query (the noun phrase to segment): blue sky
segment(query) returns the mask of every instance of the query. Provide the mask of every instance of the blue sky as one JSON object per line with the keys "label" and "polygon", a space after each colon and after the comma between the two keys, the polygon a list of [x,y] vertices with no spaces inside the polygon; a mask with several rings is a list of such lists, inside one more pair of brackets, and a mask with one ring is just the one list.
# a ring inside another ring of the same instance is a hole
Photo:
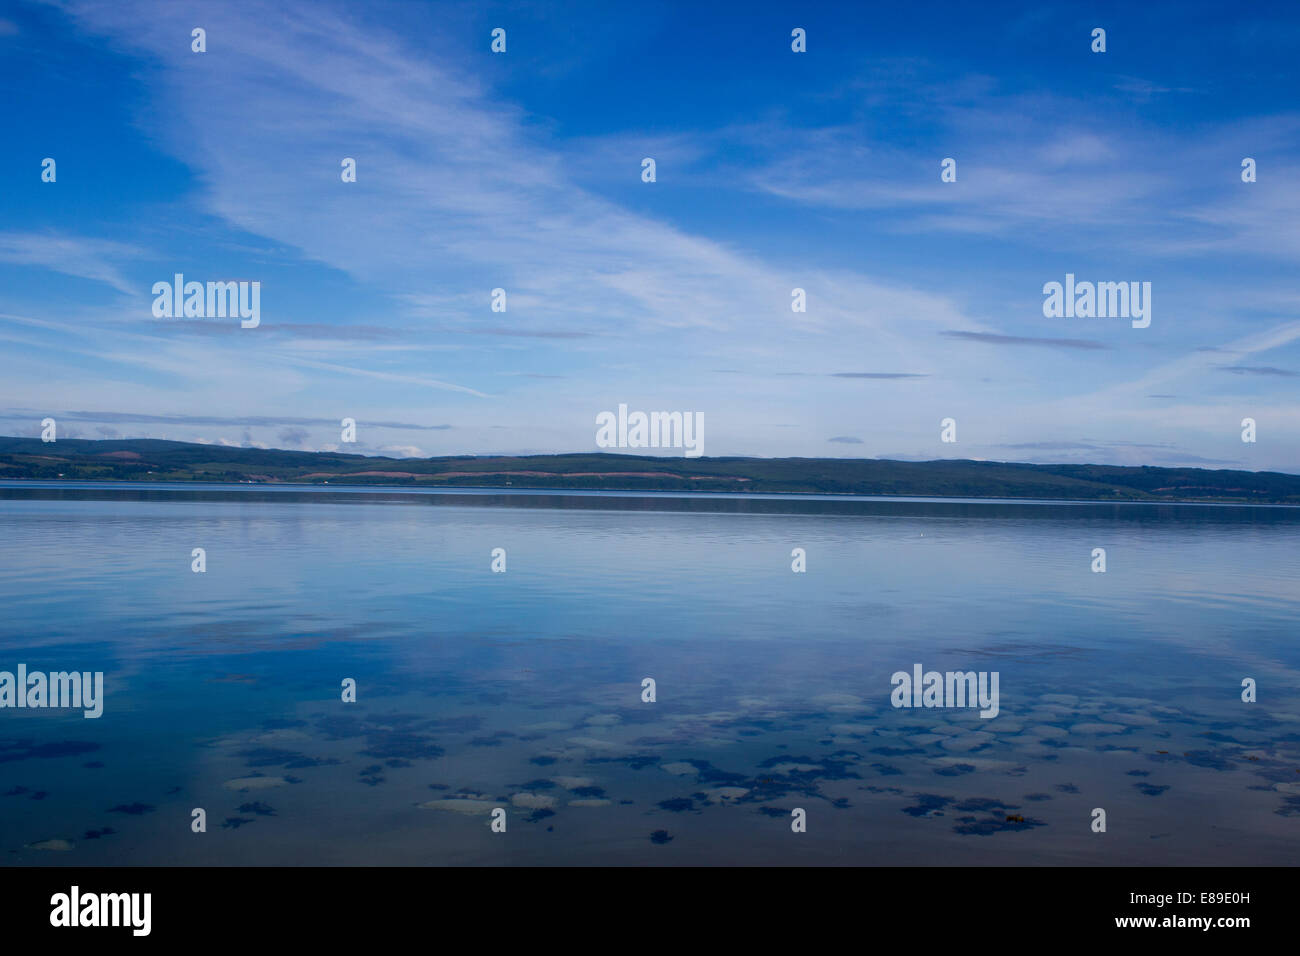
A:
{"label": "blue sky", "polygon": [[[6,145],[0,152],[0,433],[36,435],[43,416],[59,420],[61,437],[145,437],[404,455],[595,451],[595,415],[618,408],[703,412],[706,455],[974,458],[1300,470],[1300,106],[1300,12],[1291,4],[747,4],[140,3],[124,0],[0,5],[0,77]],[[261,282],[261,326],[244,330],[232,319],[155,319],[151,286],[180,272],[189,280]],[[1124,318],[1044,318],[1042,286],[1070,273],[1082,280],[1151,282],[1151,327],[1137,330]],[[341,418],[358,421],[357,445],[338,446]],[[489,52],[492,28],[507,30],[507,53]],[[944,157],[958,160],[957,183],[939,182]],[[341,158],[357,159],[357,183],[340,181]],[[957,419],[957,443],[939,442],[944,417]],[[1090,52],[1092,28],[1107,29],[1107,52]],[[790,311],[792,288],[807,290],[808,312]],[[190,51],[192,28],[207,30],[207,53]],[[792,28],[807,30],[807,53],[790,51]],[[1257,160],[1258,182],[1241,182],[1242,158]],[[1258,442],[1241,442],[1242,418],[1257,420]],[[641,182],[642,157],[656,159],[657,183]],[[57,182],[41,182],[42,158],[57,160]],[[494,287],[507,290],[507,312],[490,311]]]}

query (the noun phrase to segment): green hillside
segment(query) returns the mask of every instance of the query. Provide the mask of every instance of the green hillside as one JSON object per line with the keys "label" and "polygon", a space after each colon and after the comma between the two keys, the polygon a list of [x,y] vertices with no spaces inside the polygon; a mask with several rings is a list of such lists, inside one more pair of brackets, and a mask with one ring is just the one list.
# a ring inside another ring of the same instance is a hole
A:
{"label": "green hillside", "polygon": [[156,440],[63,440],[47,444],[33,438],[0,438],[0,479],[229,482],[236,481],[398,485],[628,490],[714,491],[1125,500],[1168,500],[1300,503],[1300,476],[1272,472],[1095,465],[1046,465],[960,460],[916,462],[871,459],[753,458],[676,458],[615,454],[577,454],[506,457],[461,456],[417,459],[235,447]]}

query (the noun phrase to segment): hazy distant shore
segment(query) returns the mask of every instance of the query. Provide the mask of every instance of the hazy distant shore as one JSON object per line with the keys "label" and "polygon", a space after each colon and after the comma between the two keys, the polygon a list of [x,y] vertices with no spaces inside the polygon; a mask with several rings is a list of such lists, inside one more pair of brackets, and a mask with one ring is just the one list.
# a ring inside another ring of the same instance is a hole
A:
{"label": "hazy distant shore", "polygon": [[33,438],[0,438],[0,478],[20,480],[372,485],[381,487],[476,488],[642,492],[723,492],[753,494],[814,494],[902,497],[999,498],[1040,500],[1300,504],[1300,476],[1274,472],[1085,464],[1037,464],[949,459],[919,462],[877,459],[720,457],[680,458],[597,453],[518,456],[453,456],[430,458],[394,458],[353,454],[236,447],[158,440],[98,440],[64,439],[49,444]]}

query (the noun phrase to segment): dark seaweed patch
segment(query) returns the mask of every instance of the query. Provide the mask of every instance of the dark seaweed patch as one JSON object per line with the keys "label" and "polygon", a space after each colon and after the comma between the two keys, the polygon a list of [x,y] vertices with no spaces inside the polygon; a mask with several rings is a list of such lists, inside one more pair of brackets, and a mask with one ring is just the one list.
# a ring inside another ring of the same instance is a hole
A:
{"label": "dark seaweed patch", "polygon": [[630,756],[618,757],[592,757],[587,759],[585,763],[592,764],[619,763],[625,764],[634,770],[638,770],[657,765],[662,760],[659,756],[652,754],[635,754]]}
{"label": "dark seaweed patch", "polygon": [[967,812],[996,811],[1018,808],[1018,805],[1008,805],[999,800],[992,798],[968,798],[953,805],[954,809]]}
{"label": "dark seaweed patch", "polygon": [[316,728],[322,735],[331,740],[338,740],[362,736],[365,732],[364,723],[359,717],[348,715],[331,715],[322,717],[316,722]]}
{"label": "dark seaweed patch", "polygon": [[626,763],[630,769],[638,770],[657,765],[660,761],[660,757],[652,754],[637,754],[626,758],[622,758],[622,762]]}
{"label": "dark seaweed patch", "polygon": [[276,748],[263,748],[242,751],[237,755],[245,760],[247,766],[279,766],[302,755],[299,752]]}
{"label": "dark seaweed patch", "polygon": [[338,760],[333,758],[325,759],[312,758],[301,752],[278,748],[263,747],[240,752],[238,756],[243,757],[247,766],[255,767],[278,766],[294,769],[339,764]]}
{"label": "dark seaweed patch", "polygon": [[996,817],[972,822],[960,823],[953,828],[955,832],[964,835],[988,836],[999,832],[1028,830],[1037,827],[1047,825],[1043,822],[1032,818],[1002,819]]}
{"label": "dark seaweed patch", "polygon": [[108,812],[119,812],[130,815],[141,815],[146,813],[153,812],[156,808],[155,806],[139,802],[128,804],[121,804],[110,808]]}
{"label": "dark seaweed patch", "polygon": [[850,769],[848,762],[834,757],[816,758],[805,755],[777,755],[760,762],[759,767],[765,770],[787,764],[805,765],[810,769],[792,769],[785,773],[764,773],[749,779],[717,770],[702,761],[690,761],[699,769],[701,782],[744,786],[749,792],[734,802],[741,803],[768,803],[795,795],[821,798],[818,780],[861,779],[859,774]]}
{"label": "dark seaweed patch", "polygon": [[28,739],[0,742],[0,762],[6,762],[37,758],[55,758],[78,755],[95,751],[101,748],[98,743],[82,741],[68,741],[38,744]]}
{"label": "dark seaweed patch", "polygon": [[693,800],[689,798],[671,798],[671,799],[660,801],[657,805],[661,808],[673,812],[681,812],[690,811],[695,809]]}
{"label": "dark seaweed patch", "polygon": [[943,776],[958,776],[974,772],[977,768],[973,765],[963,763],[960,763],[934,769],[934,773]]}
{"label": "dark seaweed patch", "polygon": [[787,763],[803,764],[813,766],[814,770],[791,770],[787,775],[790,779],[810,781],[816,779],[842,780],[849,779],[860,779],[860,775],[850,769],[848,761],[839,759],[834,755],[821,759],[817,759],[807,756],[794,756],[778,755],[762,762],[759,766],[764,769]]}
{"label": "dark seaweed patch", "polygon": [[1216,753],[1209,751],[1192,751],[1184,754],[1188,763],[1195,766],[1224,771],[1234,770],[1235,766],[1232,762]]}
{"label": "dark seaweed patch", "polygon": [[276,815],[275,809],[269,805],[260,801],[241,804],[238,809],[239,813],[251,813],[264,816],[272,816]]}
{"label": "dark seaweed patch", "polygon": [[425,725],[429,723],[424,715],[417,713],[408,713],[392,712],[394,713],[368,715],[366,719],[374,724],[385,728],[404,725],[408,726]]}
{"label": "dark seaweed patch", "polygon": [[367,734],[367,747],[360,751],[361,755],[382,759],[398,757],[410,760],[419,759],[434,759],[444,756],[445,751],[434,743],[434,738],[428,735],[407,731],[378,730]]}
{"label": "dark seaweed patch", "polygon": [[651,842],[660,845],[666,844],[674,838],[665,830],[656,830],[651,833],[649,838]]}
{"label": "dark seaweed patch", "polygon": [[1274,811],[1276,814],[1289,817],[1300,816],[1300,796],[1288,796],[1284,798],[1283,805]]}
{"label": "dark seaweed patch", "polygon": [[482,727],[483,717],[473,715],[437,719],[429,722],[429,727],[453,733],[464,733],[477,731]]}
{"label": "dark seaweed patch", "polygon": [[953,799],[939,795],[918,793],[913,796],[918,801],[915,805],[902,808],[902,812],[915,817],[932,816],[941,816],[943,809],[951,803]]}
{"label": "dark seaweed patch", "polygon": [[1167,785],[1154,785],[1146,783],[1135,783],[1133,786],[1146,796],[1158,796],[1171,788]]}

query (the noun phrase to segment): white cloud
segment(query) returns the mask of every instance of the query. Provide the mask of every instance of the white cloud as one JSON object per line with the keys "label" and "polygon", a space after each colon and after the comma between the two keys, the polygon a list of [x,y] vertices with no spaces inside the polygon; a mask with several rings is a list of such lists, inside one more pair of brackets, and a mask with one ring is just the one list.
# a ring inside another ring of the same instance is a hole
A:
{"label": "white cloud", "polygon": [[0,232],[0,262],[34,266],[65,274],[108,284],[120,292],[130,295],[138,291],[124,278],[114,260],[138,258],[143,254],[138,248],[120,242],[49,233]]}

